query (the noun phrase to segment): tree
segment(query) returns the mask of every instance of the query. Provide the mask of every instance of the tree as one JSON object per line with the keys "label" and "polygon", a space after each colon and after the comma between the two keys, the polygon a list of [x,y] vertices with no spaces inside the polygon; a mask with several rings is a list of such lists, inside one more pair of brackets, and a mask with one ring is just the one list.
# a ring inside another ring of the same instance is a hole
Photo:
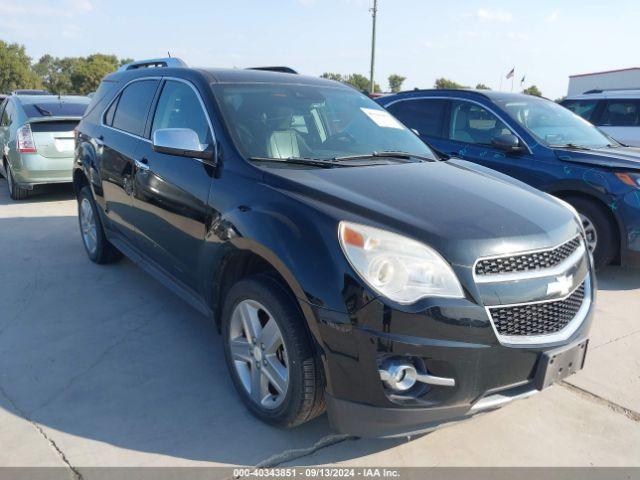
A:
{"label": "tree", "polygon": [[0,92],[9,92],[16,89],[24,89],[41,88],[42,86],[40,79],[31,69],[31,59],[26,53],[24,46],[14,43],[10,44],[0,40]]}
{"label": "tree", "polygon": [[[326,72],[321,75],[321,78],[324,78],[352,85],[357,89],[361,91],[369,91],[370,87],[370,83],[369,79],[365,76],[361,74],[357,73],[353,73],[349,75],[345,76],[341,74],[337,73]],[[376,83],[374,83],[374,92],[381,92],[380,86]]]}
{"label": "tree", "polygon": [[491,88],[486,85],[482,83],[478,83],[475,88],[478,90],[491,90]]}
{"label": "tree", "polygon": [[406,77],[395,74],[391,74],[390,76],[389,74],[388,80],[389,88],[391,92],[396,93],[400,91],[402,87],[402,85],[406,79]]}
{"label": "tree", "polygon": [[320,77],[326,79],[342,82],[344,82],[344,79],[341,73],[324,72]]}
{"label": "tree", "polygon": [[457,83],[457,82],[451,80],[443,77],[436,79],[434,86],[437,89],[462,89],[467,88],[462,85]]}
{"label": "tree", "polygon": [[76,58],[55,58],[46,53],[38,62],[33,65],[33,70],[40,78],[44,87],[52,93],[61,94],[65,94],[74,93],[74,87],[71,80],[71,75],[80,59]]}
{"label": "tree", "polygon": [[101,80],[104,76],[121,66],[132,61],[131,59],[118,59],[113,55],[96,54],[85,57],[73,57],[57,58],[47,54],[40,58],[38,62],[33,65],[33,70],[40,78],[43,84],[49,91],[59,94],[85,94],[95,91]]}
{"label": "tree", "polygon": [[523,90],[522,93],[535,96],[542,97],[542,94],[538,87],[534,85],[531,85],[531,86]]}
{"label": "tree", "polygon": [[71,74],[71,81],[74,91],[79,94],[85,95],[96,90],[102,79],[106,75],[118,69],[121,63],[115,55],[107,55],[97,53],[84,58],[80,58],[77,64],[75,64]]}

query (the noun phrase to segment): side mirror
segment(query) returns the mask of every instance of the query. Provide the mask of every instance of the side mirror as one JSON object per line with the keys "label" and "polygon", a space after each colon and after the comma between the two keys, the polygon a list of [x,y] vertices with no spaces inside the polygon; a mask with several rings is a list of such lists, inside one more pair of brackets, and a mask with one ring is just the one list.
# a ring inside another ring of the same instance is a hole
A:
{"label": "side mirror", "polygon": [[157,130],[153,133],[152,146],[154,151],[171,155],[196,158],[204,160],[212,160],[213,156],[213,150],[206,145],[200,144],[198,136],[195,131],[187,128],[167,128]]}
{"label": "side mirror", "polygon": [[506,152],[511,153],[519,152],[523,150],[523,148],[520,143],[520,140],[514,135],[509,133],[495,136],[491,140],[491,144],[495,147]]}

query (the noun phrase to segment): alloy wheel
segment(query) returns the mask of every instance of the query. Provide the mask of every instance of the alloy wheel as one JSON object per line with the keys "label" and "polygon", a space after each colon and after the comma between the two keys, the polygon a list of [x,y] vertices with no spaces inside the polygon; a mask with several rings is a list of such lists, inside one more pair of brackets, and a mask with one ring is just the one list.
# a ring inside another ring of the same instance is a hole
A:
{"label": "alloy wheel", "polygon": [[90,254],[94,254],[97,247],[97,229],[92,207],[90,201],[86,198],[82,198],[80,205],[80,222],[83,240],[86,247]]}
{"label": "alloy wheel", "polygon": [[589,218],[584,215],[580,213],[579,216],[583,227],[585,232],[587,247],[590,252],[593,253],[597,247],[598,237],[596,228],[593,222]]}
{"label": "alloy wheel", "polygon": [[230,323],[228,339],[232,361],[239,379],[252,401],[262,408],[269,409],[274,409],[281,405],[285,398],[289,387],[289,366],[287,353],[282,334],[278,325],[273,317],[263,305],[256,301],[248,299],[238,303],[232,313]]}

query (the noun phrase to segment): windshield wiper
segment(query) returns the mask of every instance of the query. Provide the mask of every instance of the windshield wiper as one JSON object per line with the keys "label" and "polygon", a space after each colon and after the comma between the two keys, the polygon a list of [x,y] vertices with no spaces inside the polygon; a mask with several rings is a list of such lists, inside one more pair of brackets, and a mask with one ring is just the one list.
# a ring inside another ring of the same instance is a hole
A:
{"label": "windshield wiper", "polygon": [[46,116],[50,116],[54,115],[48,110],[36,104],[34,104],[34,107],[39,111],[41,115]]}
{"label": "windshield wiper", "polygon": [[381,151],[379,152],[373,152],[369,154],[359,154],[355,155],[334,157],[332,160],[336,162],[344,162],[375,158],[393,158],[407,160],[416,159],[422,161],[434,162],[438,160],[427,156],[398,151]]}
{"label": "windshield wiper", "polygon": [[268,157],[264,157],[254,156],[249,158],[249,160],[254,161],[266,162],[283,163],[289,163],[305,165],[314,166],[322,168],[332,168],[336,166],[334,162],[330,160],[325,161],[306,157],[290,157],[284,158]]}
{"label": "windshield wiper", "polygon": [[549,146],[552,148],[571,148],[569,149],[588,151],[592,150],[593,149],[587,147],[581,146],[572,143],[569,143],[565,144],[550,144]]}

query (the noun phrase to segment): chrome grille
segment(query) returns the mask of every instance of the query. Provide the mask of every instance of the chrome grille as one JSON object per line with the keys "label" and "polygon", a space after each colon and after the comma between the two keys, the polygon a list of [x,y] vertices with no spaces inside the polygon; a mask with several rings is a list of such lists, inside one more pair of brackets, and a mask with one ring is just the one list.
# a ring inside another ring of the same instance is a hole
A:
{"label": "chrome grille", "polygon": [[585,283],[583,282],[572,294],[563,299],[552,301],[500,307],[492,307],[488,309],[497,333],[502,336],[525,336],[553,334],[563,329],[574,319],[581,307],[585,298]]}
{"label": "chrome grille", "polygon": [[477,262],[475,268],[475,272],[476,276],[491,275],[542,270],[555,267],[564,261],[580,247],[582,239],[578,236],[573,239],[553,249],[542,251],[499,257],[482,259]]}

